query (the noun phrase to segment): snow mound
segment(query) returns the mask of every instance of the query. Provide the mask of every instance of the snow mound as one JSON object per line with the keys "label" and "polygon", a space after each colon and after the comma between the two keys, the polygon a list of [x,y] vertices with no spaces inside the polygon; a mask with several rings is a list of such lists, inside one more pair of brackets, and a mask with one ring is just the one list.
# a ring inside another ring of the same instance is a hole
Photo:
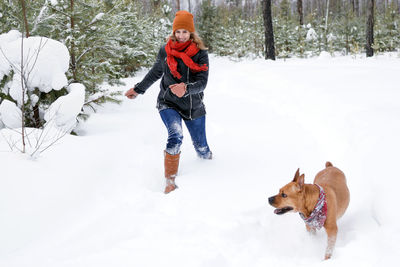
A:
{"label": "snow mound", "polygon": [[22,115],[21,111],[16,105],[16,104],[8,100],[3,100],[3,101],[0,105],[0,122],[1,122],[7,127],[12,129],[21,127],[21,121]]}
{"label": "snow mound", "polygon": [[[23,46],[22,68],[25,75],[26,88],[31,91],[37,88],[41,91],[47,93],[53,90],[60,90],[68,84],[67,78],[65,74],[68,70],[70,57],[68,50],[65,45],[60,42],[44,37],[31,37],[22,39],[20,38],[15,39],[18,33],[14,31],[4,35],[0,35],[0,46],[2,53],[0,53],[0,79],[12,70],[16,73],[21,73],[21,46]],[[22,104],[21,75],[14,75],[10,88],[10,95],[18,102],[18,106]]]}
{"label": "snow mound", "polygon": [[22,37],[22,35],[19,31],[15,30],[12,30],[7,33],[3,34],[0,35],[0,45],[8,43],[18,39]]}
{"label": "snow mound", "polygon": [[71,131],[76,123],[76,118],[79,114],[84,104],[85,96],[85,86],[79,83],[74,83],[69,85],[67,89],[69,93],[66,95],[60,97],[50,105],[44,116],[47,123],[53,123],[56,127],[65,129],[67,131]]}
{"label": "snow mound", "polygon": [[318,37],[317,34],[313,28],[311,28],[307,31],[306,40],[307,41],[312,41],[317,40]]}
{"label": "snow mound", "polygon": [[331,54],[325,51],[322,51],[319,56],[318,58],[321,59],[328,59],[332,58]]}

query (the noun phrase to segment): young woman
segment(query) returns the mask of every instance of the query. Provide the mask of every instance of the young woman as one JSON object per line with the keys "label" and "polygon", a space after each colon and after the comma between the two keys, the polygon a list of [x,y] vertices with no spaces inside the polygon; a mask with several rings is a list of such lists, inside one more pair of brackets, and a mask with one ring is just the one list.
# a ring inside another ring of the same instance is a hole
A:
{"label": "young woman", "polygon": [[192,14],[182,10],[177,12],[173,22],[173,31],[172,35],[168,37],[167,44],[161,47],[158,54],[157,59],[153,66],[141,82],[137,83],[134,87],[129,89],[125,94],[129,99],[134,99],[139,94],[144,94],[147,89],[161,77],[160,90],[157,100],[157,105],[161,118],[167,129],[168,133],[168,138],[166,148],[164,151],[164,164],[166,183],[165,193],[168,193],[176,189],[175,178],[178,171],[180,152],[180,148],[183,139],[182,120],[183,120],[190,134],[195,149],[199,157],[205,159],[212,159],[212,154],[206,140],[205,123],[205,107],[203,101],[203,92],[206,87],[208,78],[208,53],[202,41],[196,33]]}

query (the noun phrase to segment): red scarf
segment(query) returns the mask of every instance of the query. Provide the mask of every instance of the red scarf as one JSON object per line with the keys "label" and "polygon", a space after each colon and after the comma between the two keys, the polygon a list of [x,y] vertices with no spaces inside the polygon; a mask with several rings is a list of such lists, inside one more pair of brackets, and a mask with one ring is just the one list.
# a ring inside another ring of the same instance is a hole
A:
{"label": "red scarf", "polygon": [[201,66],[193,61],[191,58],[198,53],[199,49],[195,43],[190,40],[184,43],[180,43],[175,41],[169,40],[165,47],[167,55],[167,63],[170,70],[174,77],[180,79],[182,75],[177,71],[177,66],[178,64],[176,58],[180,58],[184,63],[185,65],[189,67],[191,71],[196,72],[203,71],[207,71],[208,68],[205,63]]}

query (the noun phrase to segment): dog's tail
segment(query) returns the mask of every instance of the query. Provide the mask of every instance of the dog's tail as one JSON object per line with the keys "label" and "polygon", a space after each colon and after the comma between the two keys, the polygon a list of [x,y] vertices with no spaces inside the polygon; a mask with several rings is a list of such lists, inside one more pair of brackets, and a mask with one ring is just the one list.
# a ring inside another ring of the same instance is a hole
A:
{"label": "dog's tail", "polygon": [[326,168],[331,167],[333,167],[332,163],[328,161],[327,161],[325,165]]}

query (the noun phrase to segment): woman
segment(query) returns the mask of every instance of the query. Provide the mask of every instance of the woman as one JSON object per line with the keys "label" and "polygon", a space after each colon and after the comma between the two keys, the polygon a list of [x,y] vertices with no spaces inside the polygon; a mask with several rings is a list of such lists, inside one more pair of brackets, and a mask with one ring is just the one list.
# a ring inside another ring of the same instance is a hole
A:
{"label": "woman", "polygon": [[191,13],[182,10],[177,12],[173,22],[173,34],[167,39],[167,44],[160,48],[157,59],[152,68],[142,80],[124,94],[130,99],[136,98],[138,94],[144,94],[147,89],[161,77],[160,92],[157,99],[157,105],[161,118],[167,129],[168,133],[168,138],[166,148],[164,151],[164,163],[166,183],[165,193],[168,193],[176,189],[175,178],[178,171],[180,152],[180,148],[183,139],[182,120],[183,120],[191,136],[194,147],[199,157],[205,159],[212,159],[212,154],[206,140],[205,123],[205,107],[203,103],[203,92],[207,84],[208,76],[208,54],[202,41],[195,32],[193,17]]}

